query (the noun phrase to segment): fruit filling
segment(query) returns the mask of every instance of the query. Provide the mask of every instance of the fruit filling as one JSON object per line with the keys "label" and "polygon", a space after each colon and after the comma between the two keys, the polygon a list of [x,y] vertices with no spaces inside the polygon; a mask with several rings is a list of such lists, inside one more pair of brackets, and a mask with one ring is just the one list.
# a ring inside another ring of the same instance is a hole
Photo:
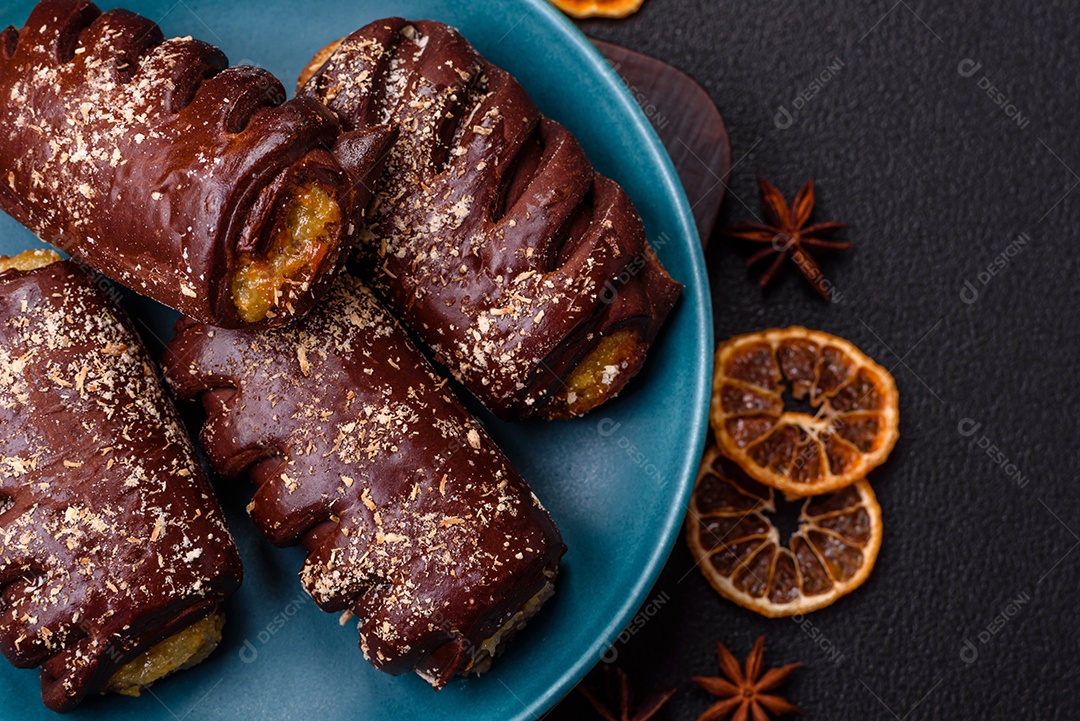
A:
{"label": "fruit filling", "polygon": [[242,320],[251,324],[263,320],[284,296],[283,289],[288,284],[302,284],[311,280],[324,257],[332,250],[336,240],[331,231],[333,226],[341,222],[341,209],[330,193],[318,184],[312,183],[299,191],[294,197],[286,215],[286,221],[273,238],[269,248],[264,254],[248,253],[242,254],[231,284],[232,297]]}
{"label": "fruit filling", "polygon": [[176,671],[195,666],[207,657],[221,641],[224,616],[222,612],[216,612],[178,633],[160,642],[116,671],[109,680],[104,691],[139,697],[140,692],[156,681]]}
{"label": "fruit filling", "polygon": [[563,397],[570,415],[578,415],[595,407],[614,395],[632,373],[624,374],[626,370],[638,362],[641,350],[636,330],[621,330],[602,338],[598,345],[583,359],[566,380],[566,391]]}
{"label": "fruit filling", "polygon": [[28,250],[12,257],[0,257],[0,273],[10,270],[31,271],[48,265],[62,259],[59,255],[51,250]]}

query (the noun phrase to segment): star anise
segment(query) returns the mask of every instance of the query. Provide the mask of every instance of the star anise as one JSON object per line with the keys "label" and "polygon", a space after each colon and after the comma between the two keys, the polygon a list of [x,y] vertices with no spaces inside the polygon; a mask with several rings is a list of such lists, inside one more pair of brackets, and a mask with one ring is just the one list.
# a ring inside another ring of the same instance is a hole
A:
{"label": "star anise", "polygon": [[763,666],[764,636],[758,638],[746,661],[744,671],[728,649],[720,641],[716,643],[719,666],[724,677],[693,677],[693,681],[711,694],[721,698],[700,715],[697,721],[720,721],[729,717],[734,721],[768,721],[770,714],[779,715],[802,714],[801,710],[778,695],[767,693],[778,688],[801,663],[793,663],[765,672]]}
{"label": "star anise", "polygon": [[618,693],[612,693],[610,674],[612,666],[604,665],[605,686],[606,696],[615,698],[618,705],[617,711],[583,684],[576,688],[604,721],[649,721],[676,692],[676,689],[666,689],[652,694],[638,709],[634,708],[631,688],[628,676],[621,668],[614,667],[618,682]]}
{"label": "star anise", "polygon": [[758,282],[762,288],[771,282],[786,258],[790,257],[803,275],[826,301],[831,299],[831,285],[825,279],[820,267],[812,254],[811,250],[841,250],[851,247],[852,243],[830,239],[833,234],[847,227],[845,223],[827,222],[806,226],[814,205],[814,188],[812,178],[804,184],[789,207],[780,191],[764,178],[760,178],[761,201],[766,223],[745,223],[729,227],[723,232],[728,236],[771,245],[754,254],[746,261],[749,267],[775,254],[775,259]]}

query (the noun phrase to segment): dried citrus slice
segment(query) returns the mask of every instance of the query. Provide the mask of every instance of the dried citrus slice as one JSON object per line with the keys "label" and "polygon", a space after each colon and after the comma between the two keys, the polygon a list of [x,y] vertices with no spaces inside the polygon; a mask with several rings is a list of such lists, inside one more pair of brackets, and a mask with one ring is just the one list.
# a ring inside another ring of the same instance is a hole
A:
{"label": "dried citrus slice", "polygon": [[775,490],[752,480],[713,446],[705,453],[687,515],[687,541],[696,562],[712,586],[727,599],[767,617],[778,617],[805,613],[827,606],[862,584],[872,571],[881,542],[882,526],[880,507],[868,482],[862,479],[836,492],[804,499],[798,528],[785,546],[769,514],[776,511]]}
{"label": "dried citrus slice", "polygon": [[[853,483],[884,462],[897,440],[899,416],[897,387],[890,373],[847,341],[829,334],[800,327],[789,327],[733,337],[718,348],[715,360],[711,421],[720,450],[739,465],[753,479],[780,490],[790,497],[813,495],[833,491]],[[800,401],[806,404],[804,411],[784,407]]]}
{"label": "dried citrus slice", "polygon": [[577,18],[601,17],[614,18],[622,18],[634,13],[640,8],[645,0],[550,0],[554,5],[568,15]]}

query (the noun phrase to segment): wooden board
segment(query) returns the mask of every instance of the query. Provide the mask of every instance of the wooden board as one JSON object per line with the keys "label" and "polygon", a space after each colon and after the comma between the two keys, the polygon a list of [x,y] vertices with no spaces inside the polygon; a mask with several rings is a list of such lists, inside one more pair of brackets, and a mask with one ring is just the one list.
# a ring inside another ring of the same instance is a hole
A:
{"label": "wooden board", "polygon": [[688,75],[667,63],[618,45],[591,39],[618,72],[654,127],[667,150],[681,179],[693,211],[703,245],[707,245],[713,233],[727,184],[731,161],[730,142],[722,116],[705,89]]}

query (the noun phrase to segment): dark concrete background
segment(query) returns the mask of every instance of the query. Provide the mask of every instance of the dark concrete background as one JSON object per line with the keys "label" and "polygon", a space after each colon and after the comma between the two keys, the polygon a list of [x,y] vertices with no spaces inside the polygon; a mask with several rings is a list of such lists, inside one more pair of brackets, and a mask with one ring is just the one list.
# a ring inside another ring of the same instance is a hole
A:
{"label": "dark concrete background", "polygon": [[[609,653],[631,676],[638,696],[668,685],[680,692],[656,718],[695,720],[711,699],[689,681],[692,675],[716,675],[713,640],[723,640],[741,659],[763,633],[768,664],[804,662],[782,691],[813,719],[1074,719],[1080,694],[1080,626],[1075,601],[1080,591],[1080,502],[1074,361],[1080,348],[1077,270],[1080,146],[1075,120],[1080,110],[1080,7],[1063,1],[1039,3],[963,0],[945,4],[922,0],[810,4],[755,0],[648,0],[640,13],[626,20],[581,22],[586,33],[667,60],[702,83],[723,112],[732,140],[734,165],[719,225],[753,220],[760,214],[755,181],[764,174],[789,197],[811,176],[819,191],[815,219],[848,221],[853,250],[823,259],[822,268],[841,293],[839,303],[825,304],[791,267],[764,293],[746,275],[747,245],[714,235],[707,255],[715,305],[716,337],[796,323],[846,336],[895,373],[901,394],[901,439],[887,464],[871,475],[884,514],[885,540],[874,574],[862,589],[801,621],[763,619],[716,596],[679,540],[636,633]],[[552,719],[596,718],[575,693],[548,716]],[[679,107],[659,107],[660,116],[679,114]]]}

